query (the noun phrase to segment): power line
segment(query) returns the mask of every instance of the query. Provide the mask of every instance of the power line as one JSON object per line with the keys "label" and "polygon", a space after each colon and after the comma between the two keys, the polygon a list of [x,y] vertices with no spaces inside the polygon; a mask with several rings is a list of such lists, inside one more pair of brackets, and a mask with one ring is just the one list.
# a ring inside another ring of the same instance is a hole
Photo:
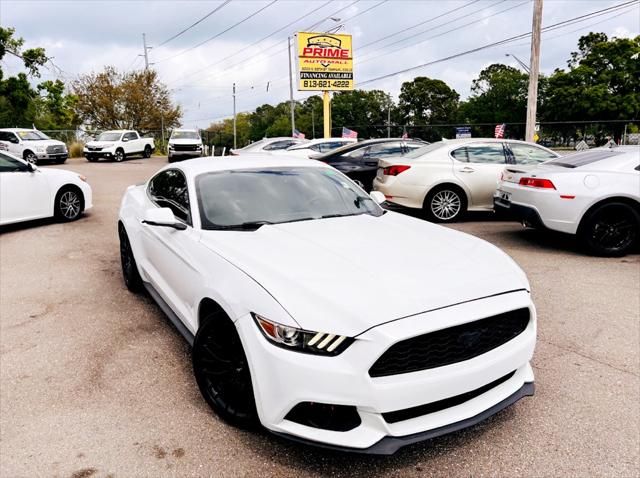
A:
{"label": "power line", "polygon": [[215,8],[197,21],[173,36],[165,40],[156,46],[156,48],[160,47],[166,44],[180,36],[188,31],[224,7],[233,0],[226,0],[220,5]]}
{"label": "power line", "polygon": [[251,14],[222,31],[211,37],[199,43],[176,54],[157,61],[156,63],[159,63],[175,58],[195,49],[217,38],[240,25],[245,22],[254,17],[274,4],[280,0],[272,0],[271,2],[257,10]]}
{"label": "power line", "polygon": [[[305,30],[309,31],[316,27],[328,19],[336,16],[337,14],[346,9],[361,1],[362,0],[355,0],[347,5],[337,10],[306,28]],[[230,71],[237,66],[241,65],[252,59],[264,52],[260,51],[220,71],[216,72],[215,71],[216,75],[212,78],[218,78],[226,72]],[[263,59],[267,59],[287,50],[287,46],[283,46],[285,47],[279,50],[278,50]],[[282,39],[278,44],[283,43],[287,40]],[[209,65],[208,68],[214,65]]]}
{"label": "power line", "polygon": [[301,20],[319,10],[333,1],[334,0],[328,0],[320,6],[305,14],[299,17],[295,20],[280,28],[274,31],[268,35],[233,53],[222,59],[207,65],[198,70],[192,72],[188,75],[194,75],[203,71],[209,68],[219,64],[237,55],[242,52],[247,50],[271,37]]}
{"label": "power line", "polygon": [[[391,77],[428,66],[446,61],[497,46],[505,44],[522,39],[531,35],[531,32],[528,32],[495,42],[491,43],[469,50],[448,56],[443,58],[400,70],[374,78],[359,83],[360,86]],[[545,32],[554,30],[566,25],[576,23],[620,9],[636,3],[640,0],[632,0],[618,5],[563,21],[543,28],[542,31]]]}

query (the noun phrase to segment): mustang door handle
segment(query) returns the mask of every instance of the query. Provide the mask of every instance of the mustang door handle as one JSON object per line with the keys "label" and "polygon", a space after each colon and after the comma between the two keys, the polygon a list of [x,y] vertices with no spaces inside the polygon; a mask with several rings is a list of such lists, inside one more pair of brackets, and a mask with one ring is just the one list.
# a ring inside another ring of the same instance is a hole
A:
{"label": "mustang door handle", "polygon": [[460,171],[458,172],[467,173],[471,173],[475,171],[476,170],[470,167],[466,167],[458,170]]}

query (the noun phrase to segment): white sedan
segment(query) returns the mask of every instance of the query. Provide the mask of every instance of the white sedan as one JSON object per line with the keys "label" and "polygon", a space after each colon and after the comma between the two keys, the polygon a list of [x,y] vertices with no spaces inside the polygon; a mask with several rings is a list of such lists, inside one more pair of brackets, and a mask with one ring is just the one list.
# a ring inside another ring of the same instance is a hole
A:
{"label": "white sedan", "polygon": [[264,138],[261,140],[256,141],[242,148],[235,149],[231,149],[230,152],[233,155],[243,155],[248,153],[271,152],[283,150],[296,145],[308,142],[308,140],[299,138],[287,137],[274,137],[270,138]]}
{"label": "white sedan", "polygon": [[61,221],[72,221],[79,218],[83,212],[92,207],[92,191],[85,177],[69,171],[54,169],[41,169],[33,164],[5,152],[0,152],[0,225],[4,225],[54,216]]}
{"label": "white sedan", "polygon": [[601,148],[570,155],[547,162],[527,172],[522,172],[508,166],[494,196],[495,208],[499,211],[510,211],[527,224],[576,235],[589,252],[597,255],[610,256],[624,255],[637,243],[640,233],[640,148],[636,146],[625,146],[614,148]]}
{"label": "white sedan", "polygon": [[507,164],[516,165],[525,170],[545,161],[559,157],[559,154],[538,145],[515,140],[471,138],[465,139],[440,141],[416,150],[402,157],[394,157],[380,160],[376,179],[373,184],[374,190],[382,192],[390,203],[412,208],[422,209],[430,220],[438,222],[452,222],[458,220],[467,211],[489,211],[493,209],[493,196],[502,172]]}
{"label": "white sedan", "polygon": [[295,440],[354,451],[389,454],[402,446],[473,425],[533,392],[532,356],[536,337],[536,315],[525,274],[504,252],[478,238],[380,208],[381,194],[368,195],[344,175],[323,163],[249,154],[242,158],[196,159],[163,168],[145,184],[129,187],[122,201],[118,224],[124,280],[131,292],[146,288],[191,345],[195,377],[205,401],[225,420],[241,426],[263,425],[270,431]]}

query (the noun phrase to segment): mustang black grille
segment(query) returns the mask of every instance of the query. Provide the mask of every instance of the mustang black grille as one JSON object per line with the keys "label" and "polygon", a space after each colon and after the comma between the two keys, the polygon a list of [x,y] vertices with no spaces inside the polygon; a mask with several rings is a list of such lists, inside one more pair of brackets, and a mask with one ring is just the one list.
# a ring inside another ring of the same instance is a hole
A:
{"label": "mustang black grille", "polygon": [[523,308],[505,313],[411,338],[392,345],[373,365],[368,372],[371,377],[379,377],[419,371],[443,366],[467,360],[483,354],[506,343],[514,338],[525,330],[530,318],[529,309]]}
{"label": "mustang black grille", "polygon": [[391,412],[382,413],[384,420],[388,423],[394,423],[422,416],[456,406],[464,403],[485,393],[510,379],[516,373],[514,371],[492,382],[474,390],[462,394],[426,404]]}

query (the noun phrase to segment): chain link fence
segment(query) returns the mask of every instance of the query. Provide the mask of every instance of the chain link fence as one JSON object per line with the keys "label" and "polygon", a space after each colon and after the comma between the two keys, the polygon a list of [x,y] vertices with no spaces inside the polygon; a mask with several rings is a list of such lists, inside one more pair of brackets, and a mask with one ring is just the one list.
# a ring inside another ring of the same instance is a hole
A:
{"label": "chain link fence", "polygon": [[[640,119],[591,122],[539,122],[537,143],[557,150],[574,150],[577,144],[583,141],[590,147],[601,146],[612,140],[619,144],[640,144]],[[494,137],[495,124],[478,124],[393,125],[344,125],[346,128],[357,131],[359,140],[372,138],[401,137],[406,133],[408,137],[432,142],[442,139],[455,139],[458,128],[470,130],[472,138],[489,138]],[[42,130],[50,137],[66,143],[72,157],[80,157],[85,143],[97,137],[100,132],[83,130]],[[233,145],[233,135],[222,132],[216,132],[201,130],[200,134],[208,155],[217,155],[228,154]],[[158,129],[142,132],[142,137],[154,137],[155,155],[166,155],[167,145],[171,131]],[[505,123],[505,138],[516,139],[524,139],[525,131],[525,123]],[[342,126],[333,126],[332,131],[333,136],[341,136]]]}

